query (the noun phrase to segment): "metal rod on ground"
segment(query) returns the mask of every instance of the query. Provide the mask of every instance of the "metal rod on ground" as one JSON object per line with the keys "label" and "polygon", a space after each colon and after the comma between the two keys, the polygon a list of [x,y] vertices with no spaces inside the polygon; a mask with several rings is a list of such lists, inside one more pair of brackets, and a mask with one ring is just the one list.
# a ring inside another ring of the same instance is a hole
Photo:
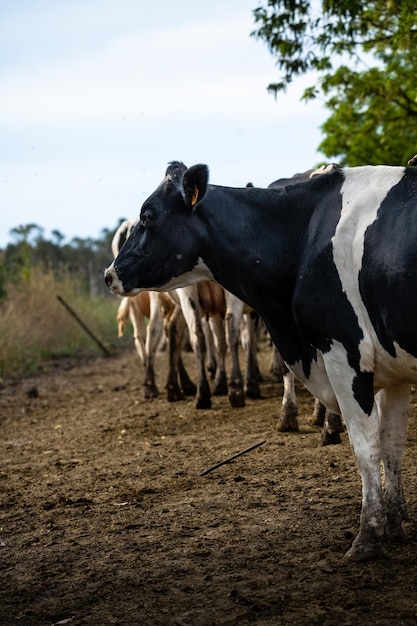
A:
{"label": "metal rod on ground", "polygon": [[263,440],[258,442],[226,459],[221,461],[204,471],[199,474],[199,476],[204,476],[225,464],[229,463],[235,459],[247,453],[264,444],[267,440]]}
{"label": "metal rod on ground", "polygon": [[75,312],[64,300],[60,295],[56,295],[58,300],[67,310],[74,318],[91,338],[101,349],[106,356],[110,356],[110,353],[104,345],[100,342],[86,325],[79,317]]}

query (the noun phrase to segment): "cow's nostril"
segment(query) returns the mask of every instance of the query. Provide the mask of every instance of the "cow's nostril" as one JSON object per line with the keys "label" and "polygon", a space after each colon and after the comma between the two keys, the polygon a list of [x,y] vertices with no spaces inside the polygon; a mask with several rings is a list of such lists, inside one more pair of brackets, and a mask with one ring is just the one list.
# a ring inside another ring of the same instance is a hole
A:
{"label": "cow's nostril", "polygon": [[106,273],[105,276],[105,281],[106,285],[110,288],[112,284],[113,280],[113,279],[110,273]]}

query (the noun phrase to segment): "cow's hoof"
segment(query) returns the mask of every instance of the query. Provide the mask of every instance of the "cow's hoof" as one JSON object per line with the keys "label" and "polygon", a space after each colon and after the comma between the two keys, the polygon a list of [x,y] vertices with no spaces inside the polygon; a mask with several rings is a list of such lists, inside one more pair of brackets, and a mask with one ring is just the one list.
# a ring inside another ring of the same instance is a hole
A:
{"label": "cow's hoof", "polygon": [[403,543],[405,540],[405,535],[404,530],[402,526],[402,520],[407,518],[403,515],[400,521],[396,520],[388,520],[386,525],[385,532],[385,536],[386,540],[396,543]]}
{"label": "cow's hoof", "polygon": [[158,389],[154,383],[146,382],[144,384],[144,396],[146,400],[156,398],[159,394],[159,393]]}
{"label": "cow's hoof", "polygon": [[281,414],[277,426],[277,430],[281,432],[295,432],[299,431],[299,426],[297,417],[298,411],[296,405],[288,403],[282,407]]}
{"label": "cow's hoof", "polygon": [[278,422],[277,429],[280,432],[298,432],[299,430],[299,425],[297,420],[295,418],[295,420],[291,422],[285,421],[286,422],[280,421]]}
{"label": "cow's hoof", "polygon": [[355,540],[352,545],[350,549],[345,555],[345,560],[352,562],[361,562],[377,560],[383,558],[385,555],[382,546],[380,542],[360,543]]}
{"label": "cow's hoof", "polygon": [[316,402],[312,418],[312,425],[318,426],[322,427],[324,423],[326,414],[326,407],[317,401]]}
{"label": "cow's hoof", "polygon": [[212,407],[211,398],[209,397],[205,397],[201,398],[197,398],[196,403],[196,409],[211,409]]}
{"label": "cow's hoof", "polygon": [[342,442],[340,435],[340,433],[330,433],[326,431],[323,431],[321,437],[322,442],[322,446],[333,445],[341,444]]}
{"label": "cow's hoof", "polygon": [[183,394],[179,386],[167,386],[167,398],[168,402],[174,402],[181,401],[185,399]]}
{"label": "cow's hoof", "polygon": [[227,396],[228,394],[228,385],[226,375],[224,374],[215,379],[214,384],[213,395],[218,396]]}
{"label": "cow's hoof", "polygon": [[245,396],[242,382],[238,380],[234,383],[229,383],[229,389],[228,394],[230,405],[234,408],[243,408],[245,405]]}
{"label": "cow's hoof", "polygon": [[246,396],[252,399],[260,399],[261,397],[261,392],[259,384],[255,383],[252,382],[247,385],[246,392]]}
{"label": "cow's hoof", "polygon": [[245,405],[245,396],[243,392],[244,391],[234,391],[230,392],[230,390],[228,395],[230,404],[233,408],[243,408]]}
{"label": "cow's hoof", "polygon": [[185,396],[195,396],[197,392],[197,388],[195,384],[191,381],[186,381],[188,382],[182,382],[181,384],[181,388],[184,395]]}

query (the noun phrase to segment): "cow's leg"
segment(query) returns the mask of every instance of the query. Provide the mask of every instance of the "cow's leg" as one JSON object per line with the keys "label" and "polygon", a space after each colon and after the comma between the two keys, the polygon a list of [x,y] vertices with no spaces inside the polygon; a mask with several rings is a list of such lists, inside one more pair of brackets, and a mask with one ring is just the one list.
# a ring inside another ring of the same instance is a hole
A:
{"label": "cow's leg", "polygon": [[325,417],[321,433],[321,440],[323,446],[340,444],[342,440],[341,439],[340,434],[344,432],[344,429],[342,421],[341,416],[337,414],[326,410]]}
{"label": "cow's leg", "polygon": [[292,372],[290,372],[284,363],[285,370],[283,376],[283,394],[281,410],[277,428],[282,432],[298,431],[299,429],[298,418],[297,420],[298,411],[295,388],[295,378]]}
{"label": "cow's leg", "polygon": [[158,298],[157,292],[150,292],[150,316],[148,325],[146,331],[145,356],[145,376],[143,385],[144,387],[144,395],[146,399],[150,399],[156,397],[159,392],[155,380],[155,374],[154,370],[155,356],[161,339],[163,334],[163,320],[162,313]]}
{"label": "cow's leg", "polygon": [[155,382],[154,363],[156,351],[163,332],[163,325],[162,314],[157,296],[155,293],[150,296],[150,307],[148,328],[146,327],[145,320],[145,316],[142,310],[139,296],[130,298],[129,301],[129,312],[134,332],[135,347],[144,366],[145,373],[143,385],[144,389],[144,396],[147,400],[158,396],[158,390]]}
{"label": "cow's leg", "polygon": [[377,558],[383,554],[381,542],[384,534],[386,517],[382,489],[380,470],[381,450],[380,435],[381,431],[379,414],[377,404],[374,399],[373,380],[372,374],[367,372],[356,372],[348,365],[345,350],[336,344],[333,349],[323,356],[327,374],[337,399],[339,407],[345,419],[350,441],[361,477],[362,483],[362,506],[359,532],[346,556],[353,560],[367,560]]}
{"label": "cow's leg", "polygon": [[202,326],[204,334],[206,345],[206,367],[212,381],[215,377],[217,368],[216,354],[216,350],[213,337],[213,333],[210,327],[209,322],[204,316],[202,322]]}
{"label": "cow's leg", "polygon": [[117,319],[118,329],[118,336],[120,339],[123,335],[125,326],[129,318],[130,310],[129,297],[122,297],[120,304],[118,308],[116,319]]}
{"label": "cow's leg", "polygon": [[[347,422],[348,432],[362,481],[362,505],[359,532],[346,556],[353,560],[366,560],[376,558],[382,555],[381,541],[385,530],[385,509],[383,500],[380,471],[380,461],[381,457],[379,431],[379,420],[378,411],[375,404],[370,416],[359,407],[353,408],[349,402],[350,406],[345,408],[344,415],[349,411],[356,410],[353,420],[350,412]],[[339,402],[343,411],[344,402],[339,398]]]}
{"label": "cow's leg", "polygon": [[237,408],[245,407],[245,401],[244,384],[240,366],[238,353],[239,337],[239,328],[244,306],[243,302],[230,294],[226,294],[227,308],[225,319],[226,339],[230,354],[231,362],[231,369],[228,386],[229,388],[229,401],[232,407]]}
{"label": "cow's leg", "polygon": [[137,295],[128,300],[129,302],[129,314],[133,329],[135,347],[140,359],[143,364],[145,363],[145,348],[146,332],[145,317],[141,309],[139,300]]}
{"label": "cow's leg", "polygon": [[191,286],[178,289],[177,293],[180,300],[182,311],[188,326],[190,341],[196,358],[197,372],[197,384],[196,409],[206,409],[211,408],[211,393],[206,374],[205,365],[206,348],[204,335],[202,325],[202,315],[196,284]]}
{"label": "cow's leg", "polygon": [[226,343],[224,322],[219,315],[214,315],[209,318],[209,323],[214,344],[217,364],[216,368],[216,372],[214,380],[213,395],[228,395],[228,387],[226,371],[226,355],[227,347]]}
{"label": "cow's leg", "polygon": [[245,390],[246,396],[255,399],[259,399],[261,396],[261,392],[259,383],[260,373],[257,352],[258,345],[257,324],[259,317],[255,312],[244,314],[245,324],[245,331],[241,333],[242,343],[246,356],[246,369]]}
{"label": "cow's leg", "polygon": [[179,357],[177,363],[177,367],[180,387],[185,397],[186,396],[196,396],[197,392],[197,387],[190,377],[187,371],[183,362],[182,356],[182,352],[188,340],[187,332],[185,333],[186,337],[183,343],[182,349],[180,352]]}
{"label": "cow's leg", "polygon": [[321,436],[322,446],[341,444],[341,439],[340,434],[344,432],[343,424],[340,415],[327,411],[325,406],[316,398],[315,399],[312,421],[312,424],[318,426],[322,426]]}
{"label": "cow's leg", "polygon": [[278,420],[277,429],[282,432],[299,431],[299,426],[297,417],[298,411],[295,387],[295,378],[293,373],[289,371],[274,343],[272,347],[271,371],[278,379],[282,376],[283,384],[283,398],[282,398],[280,415]]}
{"label": "cow's leg", "polygon": [[295,378],[292,372],[289,371],[274,343],[272,346],[271,365],[270,367],[271,371],[278,380],[282,377],[283,385],[283,395],[280,413],[277,425],[277,429],[282,432],[299,431],[298,417],[298,409],[295,388]]}
{"label": "cow's leg", "polygon": [[174,311],[167,325],[168,349],[168,374],[166,386],[167,392],[167,401],[172,402],[179,401],[184,399],[184,395],[178,382],[178,371],[179,363],[186,325],[180,306],[176,306]]}
{"label": "cow's leg", "polygon": [[323,427],[325,423],[326,415],[326,407],[316,398],[315,398],[313,414],[312,419],[312,424],[318,426]]}
{"label": "cow's leg", "polygon": [[401,471],[403,452],[406,441],[408,411],[410,399],[410,385],[401,385],[380,390],[375,396],[381,422],[381,447],[384,481],[383,489],[385,502],[387,519],[386,534],[389,538],[399,539],[403,538],[402,520],[407,519],[406,506],[403,494]]}

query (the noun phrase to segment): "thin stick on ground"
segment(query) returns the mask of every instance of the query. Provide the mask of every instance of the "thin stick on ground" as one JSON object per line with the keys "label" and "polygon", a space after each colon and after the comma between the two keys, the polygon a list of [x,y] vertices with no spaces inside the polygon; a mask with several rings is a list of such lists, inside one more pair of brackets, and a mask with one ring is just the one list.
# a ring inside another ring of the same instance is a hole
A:
{"label": "thin stick on ground", "polygon": [[207,469],[200,473],[199,476],[204,476],[222,466],[247,453],[264,444],[267,440],[263,440],[256,443],[243,450],[224,460],[219,462]]}

